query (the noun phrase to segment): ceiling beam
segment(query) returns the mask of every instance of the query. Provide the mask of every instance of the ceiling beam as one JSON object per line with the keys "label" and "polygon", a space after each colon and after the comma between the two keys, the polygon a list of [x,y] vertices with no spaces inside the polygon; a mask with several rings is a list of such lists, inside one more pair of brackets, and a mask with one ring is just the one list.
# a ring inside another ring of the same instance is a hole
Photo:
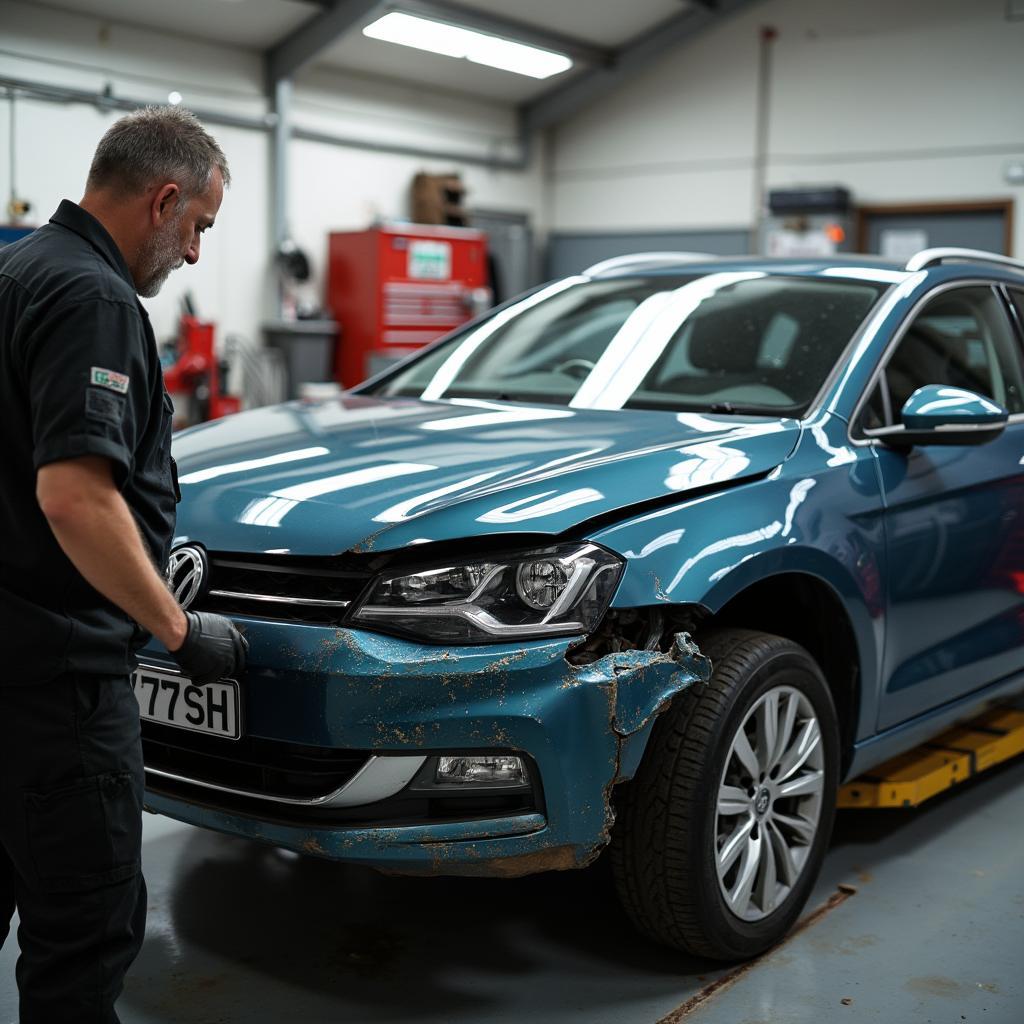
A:
{"label": "ceiling beam", "polygon": [[391,9],[502,37],[544,49],[557,51],[590,64],[605,65],[613,58],[613,51],[539,26],[468,7],[450,0],[390,0],[387,6]]}
{"label": "ceiling beam", "polygon": [[377,9],[383,7],[381,0],[337,0],[314,16],[281,41],[266,51],[264,55],[268,91],[272,94],[276,82],[290,77],[352,29],[366,22]]}
{"label": "ceiling beam", "polygon": [[529,132],[538,131],[565,120],[596,100],[623,86],[625,82],[648,68],[663,55],[760,0],[720,0],[711,7],[697,1],[691,8],[656,26],[617,52],[610,65],[587,70],[524,105],[523,110],[525,126]]}

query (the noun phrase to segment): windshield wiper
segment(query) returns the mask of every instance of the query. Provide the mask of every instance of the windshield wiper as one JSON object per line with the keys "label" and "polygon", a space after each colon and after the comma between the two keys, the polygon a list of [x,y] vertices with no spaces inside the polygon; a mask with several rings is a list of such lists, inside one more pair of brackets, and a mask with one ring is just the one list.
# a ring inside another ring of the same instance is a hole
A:
{"label": "windshield wiper", "polygon": [[759,405],[736,405],[730,402],[713,402],[709,407],[709,411],[714,414],[733,415],[784,415],[784,407],[779,407]]}

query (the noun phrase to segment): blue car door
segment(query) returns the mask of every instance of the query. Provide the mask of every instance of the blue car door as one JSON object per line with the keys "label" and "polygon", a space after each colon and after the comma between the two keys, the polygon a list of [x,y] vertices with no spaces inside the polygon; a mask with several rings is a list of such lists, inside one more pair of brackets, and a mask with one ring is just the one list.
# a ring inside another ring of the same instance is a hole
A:
{"label": "blue car door", "polygon": [[898,422],[904,401],[924,384],[945,384],[968,389],[996,400],[1012,415],[1006,430],[996,439],[978,446],[921,446],[905,452],[879,444],[876,448],[884,498],[887,554],[885,651],[878,728],[890,727],[1024,669],[1024,381],[1020,343],[1005,297],[1000,288],[980,283],[937,290],[913,316],[887,362],[870,406],[891,422]]}

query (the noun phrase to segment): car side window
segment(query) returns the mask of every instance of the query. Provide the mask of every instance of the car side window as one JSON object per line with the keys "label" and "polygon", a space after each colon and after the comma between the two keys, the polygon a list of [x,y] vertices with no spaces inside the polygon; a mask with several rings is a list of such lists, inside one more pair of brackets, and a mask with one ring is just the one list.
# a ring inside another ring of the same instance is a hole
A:
{"label": "car side window", "polygon": [[878,384],[874,387],[868,400],[863,407],[859,421],[861,430],[872,430],[881,428],[889,424],[890,416],[887,410],[885,396],[885,379],[883,374]]}
{"label": "car side window", "polygon": [[1024,290],[1015,288],[1009,288],[1008,290],[1014,309],[1018,325],[1024,332]]}
{"label": "car side window", "polygon": [[1017,343],[1002,302],[992,287],[979,286],[947,291],[931,300],[913,320],[887,364],[883,380],[872,397],[861,424],[870,430],[883,407],[880,389],[888,387],[890,414],[895,422],[900,422],[902,408],[914,391],[927,384],[947,385],[972,391],[996,401],[1011,414],[1024,412],[1024,375]]}

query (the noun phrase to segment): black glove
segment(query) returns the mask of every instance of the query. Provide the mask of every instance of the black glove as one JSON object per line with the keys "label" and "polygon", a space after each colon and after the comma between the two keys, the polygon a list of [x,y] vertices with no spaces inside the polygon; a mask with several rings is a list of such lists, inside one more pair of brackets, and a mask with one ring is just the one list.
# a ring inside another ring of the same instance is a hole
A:
{"label": "black glove", "polygon": [[210,683],[225,677],[237,678],[244,669],[248,644],[231,620],[219,614],[185,611],[188,622],[188,631],[184,642],[179,649],[171,653],[185,674],[199,685]]}

